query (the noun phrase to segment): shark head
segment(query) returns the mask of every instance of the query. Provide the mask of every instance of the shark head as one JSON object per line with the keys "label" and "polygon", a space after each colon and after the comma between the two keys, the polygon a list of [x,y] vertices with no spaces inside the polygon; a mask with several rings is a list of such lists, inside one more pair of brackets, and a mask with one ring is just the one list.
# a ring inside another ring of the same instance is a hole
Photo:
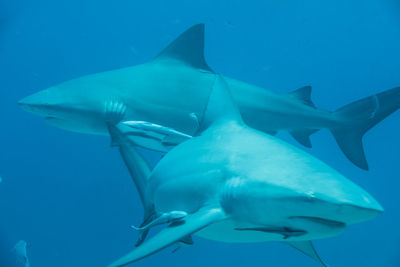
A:
{"label": "shark head", "polygon": [[82,84],[79,79],[77,79],[37,92],[22,99],[17,103],[25,110],[45,118],[46,122],[59,128],[72,131],[86,133],[99,133],[106,131],[105,124],[100,118],[105,106],[99,104],[104,102],[106,95],[97,93],[90,86]]}

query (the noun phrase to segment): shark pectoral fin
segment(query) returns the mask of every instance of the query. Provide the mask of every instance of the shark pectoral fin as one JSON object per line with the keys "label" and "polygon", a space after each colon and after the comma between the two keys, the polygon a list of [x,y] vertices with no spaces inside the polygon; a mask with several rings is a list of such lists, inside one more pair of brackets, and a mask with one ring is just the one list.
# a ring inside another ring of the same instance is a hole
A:
{"label": "shark pectoral fin", "polygon": [[207,64],[204,58],[204,24],[197,24],[188,29],[184,32],[161,52],[155,59],[154,61],[171,60],[179,61],[192,67],[205,70],[209,72],[213,72],[211,68]]}
{"label": "shark pectoral fin", "polygon": [[[106,106],[105,113],[108,118],[107,123],[108,130],[111,137],[111,146],[119,146],[119,150],[124,162],[128,169],[132,179],[135,184],[144,208],[144,218],[143,222],[139,228],[142,227],[152,221],[157,215],[154,209],[154,206],[152,200],[149,195],[147,189],[147,181],[151,172],[151,168],[146,160],[137,149],[127,133],[127,128],[120,121],[121,116],[112,116],[111,108]],[[138,246],[143,243],[150,229],[145,229],[139,232],[139,237],[136,246]]]}
{"label": "shark pectoral fin", "polygon": [[132,262],[134,262],[153,254],[175,243],[189,235],[196,232],[209,225],[217,221],[224,219],[225,217],[224,213],[219,209],[204,209],[204,208],[194,213],[189,215],[183,220],[186,222],[178,226],[168,227],[161,231],[156,235],[129,253],[113,263],[109,267],[123,266]]}
{"label": "shark pectoral fin", "polygon": [[290,132],[290,133],[296,141],[306,147],[311,148],[312,146],[310,139],[310,135],[314,133],[319,130],[313,129],[309,130],[293,131]]}
{"label": "shark pectoral fin", "polygon": [[300,251],[306,255],[312,258],[322,264],[323,266],[328,267],[328,265],[322,261],[322,260],[315,249],[311,241],[297,241],[293,242],[284,242],[287,244]]}

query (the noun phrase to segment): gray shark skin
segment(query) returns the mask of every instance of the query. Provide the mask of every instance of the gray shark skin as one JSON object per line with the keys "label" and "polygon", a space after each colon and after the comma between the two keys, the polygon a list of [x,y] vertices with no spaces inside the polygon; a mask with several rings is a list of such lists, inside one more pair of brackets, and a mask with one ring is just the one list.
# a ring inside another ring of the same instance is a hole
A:
{"label": "gray shark skin", "polygon": [[[238,243],[275,241],[286,243],[326,266],[318,255],[310,240],[333,237],[344,231],[346,226],[372,219],[384,211],[378,202],[365,191],[319,160],[307,153],[275,137],[248,127],[242,120],[241,116],[232,99],[227,84],[219,75],[214,81],[207,106],[203,118],[200,122],[199,133],[193,138],[178,145],[163,157],[151,172],[141,190],[157,214],[166,214],[173,211],[183,211],[188,214],[177,223],[173,223],[109,266],[123,266],[153,254],[194,234],[207,239],[223,242]],[[120,122],[114,127],[119,128]]]}
{"label": "gray shark skin", "polygon": [[[24,109],[42,116],[52,125],[68,130],[85,133],[109,134],[103,116],[105,103],[112,101],[117,102],[126,108],[124,120],[149,122],[170,128],[186,135],[193,135],[198,129],[198,122],[202,120],[204,108],[207,102],[214,78],[213,72],[204,59],[204,24],[198,24],[187,30],[166,48],[152,61],[141,65],[85,76],[62,83],[22,99],[19,103]],[[325,128],[331,130],[341,149],[352,162],[362,169],[368,169],[362,145],[362,135],[372,127],[400,107],[400,87],[355,102],[334,112],[324,111],[315,107],[310,98],[311,87],[307,86],[288,94],[280,94],[230,78],[225,78],[245,122],[251,127],[272,134],[281,130],[288,130],[297,141],[306,146],[311,147],[309,136],[320,129]],[[138,140],[139,145],[155,150],[160,149],[152,141],[149,147]]]}

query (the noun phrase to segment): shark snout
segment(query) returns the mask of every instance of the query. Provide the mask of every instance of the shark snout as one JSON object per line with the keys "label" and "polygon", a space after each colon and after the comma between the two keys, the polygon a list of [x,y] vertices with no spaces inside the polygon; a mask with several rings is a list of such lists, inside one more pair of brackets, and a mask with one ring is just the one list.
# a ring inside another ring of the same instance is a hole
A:
{"label": "shark snout", "polygon": [[48,93],[47,89],[42,91],[38,92],[28,96],[18,101],[18,105],[26,111],[42,116],[50,116],[51,114],[52,109],[54,109],[54,105],[51,105],[48,100]]}

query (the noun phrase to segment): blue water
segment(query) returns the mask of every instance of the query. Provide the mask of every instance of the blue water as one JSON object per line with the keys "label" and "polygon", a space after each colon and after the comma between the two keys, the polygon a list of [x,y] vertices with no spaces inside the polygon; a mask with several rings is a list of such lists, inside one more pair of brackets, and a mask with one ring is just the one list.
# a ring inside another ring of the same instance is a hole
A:
{"label": "blue water", "polygon": [[[400,5],[397,0],[331,1],[272,0],[268,1],[220,0],[182,1],[85,0],[53,1],[47,0],[0,0],[0,148],[0,174],[4,181],[0,185],[0,252],[5,256],[19,239],[25,239],[30,245],[28,252],[32,267],[105,266],[131,249],[137,234],[128,226],[142,222],[142,208],[133,184],[117,150],[110,148],[108,138],[74,133],[60,130],[46,124],[43,119],[23,111],[15,103],[22,97],[60,82],[83,75],[142,63],[151,59],[165,46],[189,26],[201,22],[206,23],[206,59],[213,69],[226,75],[281,92],[287,92],[308,84],[313,86],[312,99],[318,107],[332,110],[357,99],[400,85]],[[323,259],[332,266],[400,266],[400,181],[399,177],[400,123],[400,112],[396,112],[365,135],[364,143],[371,171],[365,172],[355,167],[344,157],[328,131],[321,131],[312,136],[314,148],[308,151],[337,169],[372,194],[385,208],[384,214],[373,221],[352,226],[343,234],[335,238],[316,241],[315,245]],[[195,247],[182,249],[173,255],[169,248],[140,262],[136,266],[320,266],[312,260],[285,245],[273,243],[251,244],[226,244],[195,238]],[[279,137],[297,145],[286,132]]]}

